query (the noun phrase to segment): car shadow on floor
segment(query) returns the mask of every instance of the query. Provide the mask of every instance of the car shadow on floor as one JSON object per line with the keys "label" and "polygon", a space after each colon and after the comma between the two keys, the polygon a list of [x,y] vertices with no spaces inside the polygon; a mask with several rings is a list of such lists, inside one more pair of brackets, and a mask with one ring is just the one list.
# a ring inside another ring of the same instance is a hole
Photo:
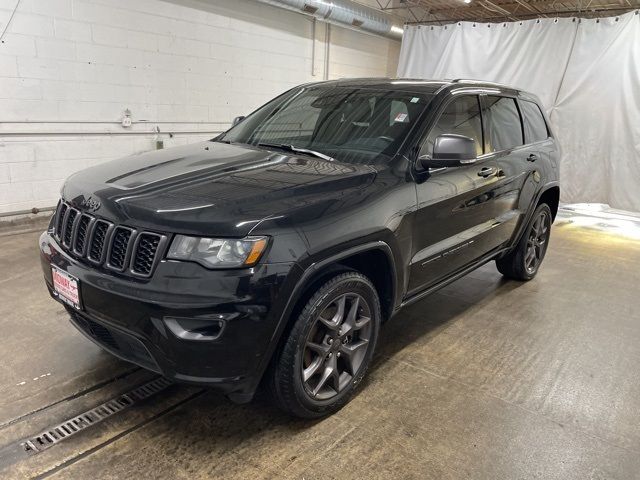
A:
{"label": "car shadow on floor", "polygon": [[358,394],[366,389],[372,374],[389,360],[411,345],[419,343],[424,345],[446,328],[473,309],[482,308],[483,303],[489,301],[494,297],[504,295],[520,287],[523,283],[505,279],[489,267],[483,267],[478,273],[469,275],[411,305],[404,308],[383,325],[377,343],[375,356],[368,373],[359,389]]}

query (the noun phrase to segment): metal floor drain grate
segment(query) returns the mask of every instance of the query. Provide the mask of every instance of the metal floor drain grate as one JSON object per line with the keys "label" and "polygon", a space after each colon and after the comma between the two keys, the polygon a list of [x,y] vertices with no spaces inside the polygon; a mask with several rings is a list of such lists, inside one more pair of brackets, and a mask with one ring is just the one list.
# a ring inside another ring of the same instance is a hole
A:
{"label": "metal floor drain grate", "polygon": [[173,383],[169,380],[161,377],[136,388],[114,399],[108,401],[98,406],[24,441],[20,444],[24,451],[30,454],[36,454],[105,419],[165,389]]}

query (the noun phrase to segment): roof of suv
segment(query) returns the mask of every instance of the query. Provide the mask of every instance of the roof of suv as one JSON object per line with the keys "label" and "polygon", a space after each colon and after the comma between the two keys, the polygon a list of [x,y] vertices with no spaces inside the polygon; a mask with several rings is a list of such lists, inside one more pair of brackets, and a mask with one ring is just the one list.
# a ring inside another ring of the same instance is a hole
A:
{"label": "roof of suv", "polygon": [[479,80],[463,79],[456,79],[432,80],[408,78],[355,78],[351,79],[345,79],[333,80],[322,82],[315,82],[311,85],[328,84],[326,85],[334,84],[339,86],[379,88],[395,90],[413,91],[424,93],[435,93],[444,87],[451,86],[471,86],[493,88],[500,88],[518,91],[520,89],[497,83]]}

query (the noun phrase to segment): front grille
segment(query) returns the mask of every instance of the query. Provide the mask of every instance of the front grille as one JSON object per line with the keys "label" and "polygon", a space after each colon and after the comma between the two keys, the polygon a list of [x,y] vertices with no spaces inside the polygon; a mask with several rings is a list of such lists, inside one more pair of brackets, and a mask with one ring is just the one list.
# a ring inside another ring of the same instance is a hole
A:
{"label": "front grille", "polygon": [[88,231],[93,219],[89,215],[83,214],[78,222],[77,230],[75,239],[74,244],[74,250],[76,254],[82,255],[84,254]]}
{"label": "front grille", "polygon": [[149,277],[160,258],[167,240],[167,236],[157,233],[137,230],[123,225],[118,225],[82,212],[62,201],[57,208],[54,227],[54,235],[58,240],[63,249],[82,260],[87,260],[93,265],[140,277]]}
{"label": "front grille", "polygon": [[63,227],[66,213],[68,207],[65,203],[61,203],[58,208],[56,227],[56,236],[60,239],[62,236]]}
{"label": "front grille", "polygon": [[65,246],[69,247],[71,244],[75,222],[79,212],[75,209],[68,209],[67,217],[64,221],[64,233],[63,242]]}
{"label": "front grille", "polygon": [[132,271],[138,274],[147,275],[151,272],[159,245],[161,240],[161,236],[156,234],[143,233],[138,236],[138,242],[135,256],[132,267]]}
{"label": "front grille", "polygon": [[121,227],[117,227],[114,232],[111,245],[108,264],[110,267],[120,271],[124,269],[127,259],[127,255],[132,237],[133,231],[127,228]]}
{"label": "front grille", "polygon": [[94,262],[101,263],[103,259],[103,254],[107,236],[110,227],[109,223],[101,220],[97,220],[91,238],[88,258]]}

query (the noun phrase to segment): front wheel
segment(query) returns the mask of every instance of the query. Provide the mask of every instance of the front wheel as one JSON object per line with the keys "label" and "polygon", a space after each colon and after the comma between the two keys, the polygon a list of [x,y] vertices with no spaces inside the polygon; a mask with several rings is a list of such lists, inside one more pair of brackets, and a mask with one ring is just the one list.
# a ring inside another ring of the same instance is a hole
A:
{"label": "front wheel", "polygon": [[523,235],[515,249],[508,254],[496,260],[496,265],[500,273],[509,278],[524,281],[531,280],[537,273],[546,253],[549,241],[552,219],[551,211],[548,205],[543,203],[537,207]]}
{"label": "front wheel", "polygon": [[368,278],[357,272],[348,272],[336,276],[322,285],[309,299],[296,321],[275,361],[271,379],[271,389],[276,401],[281,408],[294,415],[305,418],[315,418],[332,413],[345,405],[364,376],[372,358],[381,322],[380,302],[376,290]]}

